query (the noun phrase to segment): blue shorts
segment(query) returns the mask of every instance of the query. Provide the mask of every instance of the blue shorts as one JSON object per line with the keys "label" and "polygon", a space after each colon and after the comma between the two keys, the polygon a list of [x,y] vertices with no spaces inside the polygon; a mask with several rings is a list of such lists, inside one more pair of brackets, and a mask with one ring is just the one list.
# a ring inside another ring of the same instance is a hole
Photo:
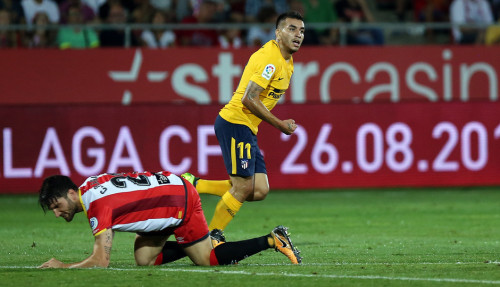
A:
{"label": "blue shorts", "polygon": [[243,177],[247,177],[252,176],[256,173],[265,173],[267,174],[265,162],[257,142],[257,138],[247,126],[243,125],[230,123],[218,115],[214,125],[215,133],[222,151],[222,154],[227,172],[230,175],[235,175]]}

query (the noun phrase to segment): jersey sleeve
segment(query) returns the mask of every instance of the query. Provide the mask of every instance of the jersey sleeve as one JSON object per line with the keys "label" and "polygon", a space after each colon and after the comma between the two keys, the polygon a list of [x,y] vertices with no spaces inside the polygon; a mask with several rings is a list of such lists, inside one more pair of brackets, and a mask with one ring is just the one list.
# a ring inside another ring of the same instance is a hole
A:
{"label": "jersey sleeve", "polygon": [[[93,235],[96,236],[103,232],[107,229],[111,227],[112,223],[112,213],[110,209],[108,208],[91,208],[88,212],[87,216],[92,230]],[[93,210],[98,210],[98,212],[93,212]]]}
{"label": "jersey sleeve", "polygon": [[253,70],[251,75],[250,80],[256,83],[260,86],[265,89],[267,88],[274,77],[277,73],[278,64],[278,60],[269,53],[263,53],[255,54],[251,57],[248,64]]}

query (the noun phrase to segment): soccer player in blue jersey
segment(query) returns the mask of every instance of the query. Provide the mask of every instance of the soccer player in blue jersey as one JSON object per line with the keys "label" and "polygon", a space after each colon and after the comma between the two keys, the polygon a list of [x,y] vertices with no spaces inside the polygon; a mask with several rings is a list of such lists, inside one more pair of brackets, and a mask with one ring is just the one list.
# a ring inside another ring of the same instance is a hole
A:
{"label": "soccer player in blue jersey", "polygon": [[244,201],[254,201],[263,200],[269,192],[269,186],[265,162],[258,145],[257,140],[258,126],[263,121],[267,122],[285,134],[290,135],[298,127],[293,119],[282,120],[276,117],[271,111],[288,88],[293,71],[293,54],[298,51],[303,41],[305,28],[302,16],[297,12],[291,11],[280,15],[277,20],[275,33],[276,39],[268,42],[251,56],[245,68],[239,85],[229,103],[222,108],[214,124],[215,132],[220,145],[229,180],[208,180],[200,179],[189,173],[182,176],[195,185],[199,193],[205,193],[217,195],[221,197],[209,226],[210,230],[224,229],[239,210]]}

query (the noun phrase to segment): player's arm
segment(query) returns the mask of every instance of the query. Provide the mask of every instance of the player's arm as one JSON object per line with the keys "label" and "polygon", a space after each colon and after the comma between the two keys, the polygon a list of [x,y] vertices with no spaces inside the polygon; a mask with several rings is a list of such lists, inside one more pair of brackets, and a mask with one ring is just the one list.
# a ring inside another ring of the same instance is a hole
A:
{"label": "player's arm", "polygon": [[103,267],[108,267],[110,260],[110,256],[114,232],[110,229],[108,229],[103,232],[95,237],[95,241],[92,255],[86,259],[80,262],[74,263],[64,263],[54,258],[51,259],[40,266],[39,268],[80,268]]}
{"label": "player's arm", "polygon": [[282,132],[288,135],[292,134],[297,127],[294,120],[290,119],[284,120],[279,119],[271,113],[261,101],[259,95],[265,90],[263,88],[253,81],[249,81],[249,82],[242,98],[242,102],[244,106],[248,109],[256,116],[270,124],[278,129]]}

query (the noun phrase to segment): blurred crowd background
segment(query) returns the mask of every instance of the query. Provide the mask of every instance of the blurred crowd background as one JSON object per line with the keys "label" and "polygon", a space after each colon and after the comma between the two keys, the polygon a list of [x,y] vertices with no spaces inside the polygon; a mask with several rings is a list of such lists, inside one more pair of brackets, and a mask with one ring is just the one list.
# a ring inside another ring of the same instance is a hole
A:
{"label": "blurred crowd background", "polygon": [[[258,46],[274,38],[274,24],[278,14],[290,10],[296,10],[304,16],[306,26],[305,45],[383,45],[426,44],[491,45],[500,44],[500,0],[0,0],[0,48],[57,48],[61,49],[135,46],[139,47],[162,48],[185,46],[207,46],[227,48]],[[180,28],[189,23],[188,28]],[[124,29],[128,24],[132,29]]]}

